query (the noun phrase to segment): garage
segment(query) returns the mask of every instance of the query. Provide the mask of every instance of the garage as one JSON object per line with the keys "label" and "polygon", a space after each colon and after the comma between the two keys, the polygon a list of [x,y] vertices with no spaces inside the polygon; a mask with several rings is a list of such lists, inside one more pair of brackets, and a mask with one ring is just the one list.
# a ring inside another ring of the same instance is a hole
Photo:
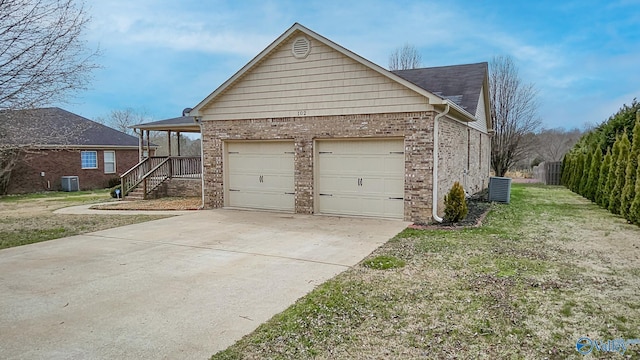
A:
{"label": "garage", "polygon": [[227,174],[226,201],[225,205],[230,207],[287,211],[294,211],[295,201],[294,178],[294,143],[281,141],[249,141],[245,142],[226,142],[227,164]]}
{"label": "garage", "polygon": [[316,141],[316,152],[317,182],[316,186],[317,212],[323,214],[346,215],[354,215],[402,219],[404,215],[404,143],[402,139],[366,140]]}

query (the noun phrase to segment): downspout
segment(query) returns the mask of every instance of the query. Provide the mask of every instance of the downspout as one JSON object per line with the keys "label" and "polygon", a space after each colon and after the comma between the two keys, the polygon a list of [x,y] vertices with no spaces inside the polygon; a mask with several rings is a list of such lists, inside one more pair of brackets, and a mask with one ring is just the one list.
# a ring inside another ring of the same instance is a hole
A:
{"label": "downspout", "polygon": [[204,174],[205,176],[204,169],[204,155],[203,132],[203,126],[201,120],[202,119],[198,117],[194,117],[196,123],[199,125],[200,129],[201,139],[200,137],[201,145],[201,204],[200,208],[201,210],[205,208],[205,187]]}
{"label": "downspout", "polygon": [[437,215],[438,199],[438,134],[438,121],[449,112],[450,108],[449,102],[445,100],[446,107],[444,111],[438,114],[434,118],[433,153],[433,164],[432,187],[432,217],[436,222],[440,223],[444,220]]}

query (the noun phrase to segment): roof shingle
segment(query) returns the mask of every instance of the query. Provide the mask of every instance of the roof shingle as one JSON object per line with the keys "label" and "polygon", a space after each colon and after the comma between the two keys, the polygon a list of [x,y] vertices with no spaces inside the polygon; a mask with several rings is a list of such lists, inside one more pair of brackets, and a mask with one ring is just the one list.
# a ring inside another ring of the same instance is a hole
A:
{"label": "roof shingle", "polygon": [[436,95],[449,99],[459,105],[469,113],[475,115],[483,84],[488,72],[488,63],[482,61],[482,63],[435,67],[392,71],[393,73],[418,86]]}
{"label": "roof shingle", "polygon": [[0,111],[0,145],[60,146],[105,146],[138,147],[138,138],[119,131],[59,108],[41,108],[28,110],[6,110]]}

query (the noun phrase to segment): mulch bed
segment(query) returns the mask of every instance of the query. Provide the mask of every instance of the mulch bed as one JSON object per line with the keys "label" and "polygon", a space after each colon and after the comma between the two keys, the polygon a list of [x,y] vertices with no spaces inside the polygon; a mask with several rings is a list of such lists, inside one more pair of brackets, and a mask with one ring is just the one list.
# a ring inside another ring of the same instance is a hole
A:
{"label": "mulch bed", "polygon": [[468,212],[466,217],[462,220],[455,223],[445,220],[441,223],[426,224],[414,223],[408,227],[412,229],[449,230],[456,230],[481,226],[483,221],[491,208],[491,203],[486,200],[486,196],[483,194],[479,196],[474,196],[468,199],[467,200]]}

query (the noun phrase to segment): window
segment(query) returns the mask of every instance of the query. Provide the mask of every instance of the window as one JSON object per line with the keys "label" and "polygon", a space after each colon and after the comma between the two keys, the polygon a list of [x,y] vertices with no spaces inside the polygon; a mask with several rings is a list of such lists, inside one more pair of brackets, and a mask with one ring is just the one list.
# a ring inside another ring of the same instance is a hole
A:
{"label": "window", "polygon": [[104,151],[104,172],[107,174],[114,173],[116,172],[115,151]]}
{"label": "window", "polygon": [[82,169],[97,169],[97,152],[95,151],[81,151],[81,165]]}

